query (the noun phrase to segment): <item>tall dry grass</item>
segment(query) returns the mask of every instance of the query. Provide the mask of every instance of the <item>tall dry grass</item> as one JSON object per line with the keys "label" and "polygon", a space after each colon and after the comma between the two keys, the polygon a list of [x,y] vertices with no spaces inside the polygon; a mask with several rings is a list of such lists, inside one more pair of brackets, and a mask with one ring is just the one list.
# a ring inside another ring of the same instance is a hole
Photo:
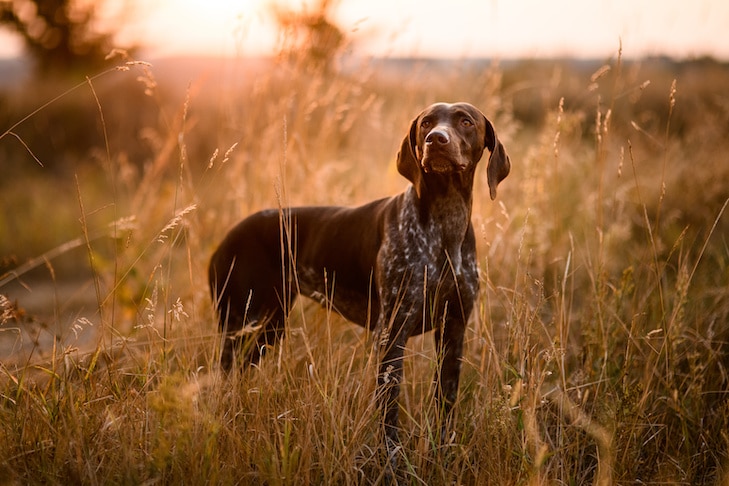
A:
{"label": "tall dry grass", "polygon": [[[495,204],[488,200],[485,172],[478,172],[473,219],[478,238],[481,292],[468,333],[453,434],[441,445],[431,383],[437,361],[429,335],[409,340],[402,397],[403,479],[409,484],[616,484],[621,483],[726,484],[729,479],[728,445],[729,283],[726,203],[729,199],[726,128],[729,111],[718,86],[728,73],[711,65],[699,81],[693,71],[624,62],[620,57],[589,71],[563,64],[502,65],[362,62],[357,68],[323,73],[305,66],[233,64],[234,83],[192,84],[183,92],[168,91],[154,82],[154,70],[140,65],[81,83],[83,112],[91,112],[99,135],[94,163],[79,163],[60,184],[65,195],[52,204],[33,203],[50,188],[39,168],[13,171],[18,183],[3,186],[17,217],[4,216],[15,240],[35,249],[30,226],[60,218],[58,233],[72,236],[44,243],[57,250],[29,263],[36,276],[5,274],[0,291],[21,280],[31,288],[45,278],[61,288],[68,265],[90,268],[84,290],[95,304],[68,315],[58,298],[45,318],[24,312],[22,299],[2,298],[2,334],[13,337],[3,356],[0,392],[0,475],[9,483],[375,484],[381,482],[375,405],[376,359],[370,335],[324,308],[300,301],[290,314],[286,340],[257,367],[225,380],[216,370],[219,341],[205,281],[207,258],[226,230],[240,218],[261,207],[295,204],[356,204],[403,190],[406,183],[394,170],[394,156],[411,118],[432,101],[466,100],[480,107],[492,120],[514,163]],[[150,94],[135,101],[144,105],[143,152],[116,135],[137,115],[124,100],[129,89]],[[3,144],[20,138],[40,162],[51,163],[33,136],[33,119],[53,115],[53,103],[1,138]],[[117,77],[140,75],[145,84],[121,88]],[[72,246],[81,255],[68,264],[49,258],[69,253]],[[6,242],[4,253],[23,249]],[[35,325],[36,337],[24,332]]]}

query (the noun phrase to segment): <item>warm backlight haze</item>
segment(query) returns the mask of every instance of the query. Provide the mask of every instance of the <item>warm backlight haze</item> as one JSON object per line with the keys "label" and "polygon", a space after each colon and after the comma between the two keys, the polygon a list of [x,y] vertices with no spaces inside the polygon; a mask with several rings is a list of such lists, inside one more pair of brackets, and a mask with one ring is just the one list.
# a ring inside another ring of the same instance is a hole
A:
{"label": "warm backlight haze", "polygon": [[[677,58],[709,56],[729,60],[729,2],[722,0],[696,0],[690,4],[677,0],[594,0],[579,2],[571,0],[488,0],[480,2],[461,0],[446,2],[438,0],[340,0],[333,9],[333,19],[348,35],[355,52],[365,55],[435,57],[495,57],[499,58],[564,56],[577,57],[605,57],[614,53],[622,41],[625,56],[665,55]],[[131,40],[146,47],[145,55],[153,57],[195,55],[229,56],[236,55],[264,55],[272,52],[276,44],[276,33],[270,10],[271,0],[206,1],[202,0],[169,0],[162,2],[133,2],[134,9],[125,22],[120,41]],[[21,45],[5,31],[0,37],[0,56],[8,57],[18,53]],[[277,4],[308,9],[318,1],[278,0]],[[110,0],[108,6],[112,20],[125,2]]]}

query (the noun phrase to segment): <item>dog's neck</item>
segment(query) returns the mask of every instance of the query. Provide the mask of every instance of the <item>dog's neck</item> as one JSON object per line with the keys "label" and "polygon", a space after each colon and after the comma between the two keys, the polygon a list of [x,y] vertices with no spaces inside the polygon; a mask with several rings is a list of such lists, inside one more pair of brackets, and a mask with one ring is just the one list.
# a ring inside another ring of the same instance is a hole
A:
{"label": "dog's neck", "polygon": [[421,173],[421,176],[413,184],[415,191],[424,204],[429,204],[429,200],[433,200],[444,197],[450,197],[454,191],[460,193],[462,197],[470,204],[473,189],[476,166],[462,172],[445,174],[431,173]]}
{"label": "dog's neck", "polygon": [[416,200],[416,205],[419,209],[420,223],[431,237],[431,243],[446,252],[450,258],[459,262],[461,257],[460,251],[471,223],[473,172],[469,172],[452,175],[442,176],[430,174],[421,180],[420,188],[411,187],[412,193]]}
{"label": "dog's neck", "polygon": [[433,219],[443,224],[443,228],[448,228],[453,224],[464,224],[464,230],[470,221],[473,201],[472,193],[474,181],[474,170],[461,173],[444,175],[429,174],[421,179],[417,187],[413,187],[417,195],[417,203],[420,209],[421,217],[425,219]]}

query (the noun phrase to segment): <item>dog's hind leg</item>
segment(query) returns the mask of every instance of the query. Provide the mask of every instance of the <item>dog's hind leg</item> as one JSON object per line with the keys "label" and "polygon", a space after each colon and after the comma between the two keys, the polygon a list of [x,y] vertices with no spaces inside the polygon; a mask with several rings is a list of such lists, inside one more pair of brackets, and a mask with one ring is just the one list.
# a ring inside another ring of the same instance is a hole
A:
{"label": "dog's hind leg", "polygon": [[[212,298],[218,313],[218,326],[223,337],[220,360],[222,370],[229,371],[236,365],[245,366],[258,363],[266,347],[274,345],[284,335],[285,309],[291,307],[282,302],[282,283],[280,265],[265,258],[251,259],[234,247],[230,242],[226,242],[212,257],[209,269],[209,279]],[[294,294],[285,299],[287,304],[293,300]],[[246,248],[252,254],[265,254],[260,252]]]}
{"label": "dog's hind leg", "polygon": [[254,297],[253,291],[249,291],[247,299],[240,296],[233,298],[227,293],[223,293],[223,298],[219,304],[219,324],[224,340],[222,345],[220,362],[223,369],[229,372],[236,364],[245,367],[254,364],[258,364],[266,349],[273,346],[283,338],[285,331],[286,314],[276,294],[275,289],[271,288],[267,293],[258,288],[258,295]]}

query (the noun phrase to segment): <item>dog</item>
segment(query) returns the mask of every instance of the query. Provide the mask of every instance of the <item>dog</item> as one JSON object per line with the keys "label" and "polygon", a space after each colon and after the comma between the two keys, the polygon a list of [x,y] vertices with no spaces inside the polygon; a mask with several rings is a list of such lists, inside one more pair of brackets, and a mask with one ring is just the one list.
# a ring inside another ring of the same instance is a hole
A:
{"label": "dog", "polygon": [[[475,237],[471,219],[475,170],[485,150],[489,150],[487,176],[491,200],[495,198],[497,186],[510,172],[511,162],[491,123],[476,107],[462,103],[437,103],[428,107],[413,120],[397,155],[397,170],[412,183],[403,193],[354,208],[326,206],[263,210],[246,218],[229,232],[212,256],[209,268],[210,291],[218,313],[220,330],[225,337],[220,358],[222,369],[257,363],[265,350],[283,337],[286,313],[298,293],[329,305],[348,320],[379,333],[380,356],[377,395],[383,419],[384,442],[391,464],[396,467],[395,453],[398,443],[398,399],[404,349],[409,337],[433,330],[440,363],[435,379],[437,404],[448,417],[457,396],[464,334],[479,288]],[[259,329],[252,338],[250,329]]]}

